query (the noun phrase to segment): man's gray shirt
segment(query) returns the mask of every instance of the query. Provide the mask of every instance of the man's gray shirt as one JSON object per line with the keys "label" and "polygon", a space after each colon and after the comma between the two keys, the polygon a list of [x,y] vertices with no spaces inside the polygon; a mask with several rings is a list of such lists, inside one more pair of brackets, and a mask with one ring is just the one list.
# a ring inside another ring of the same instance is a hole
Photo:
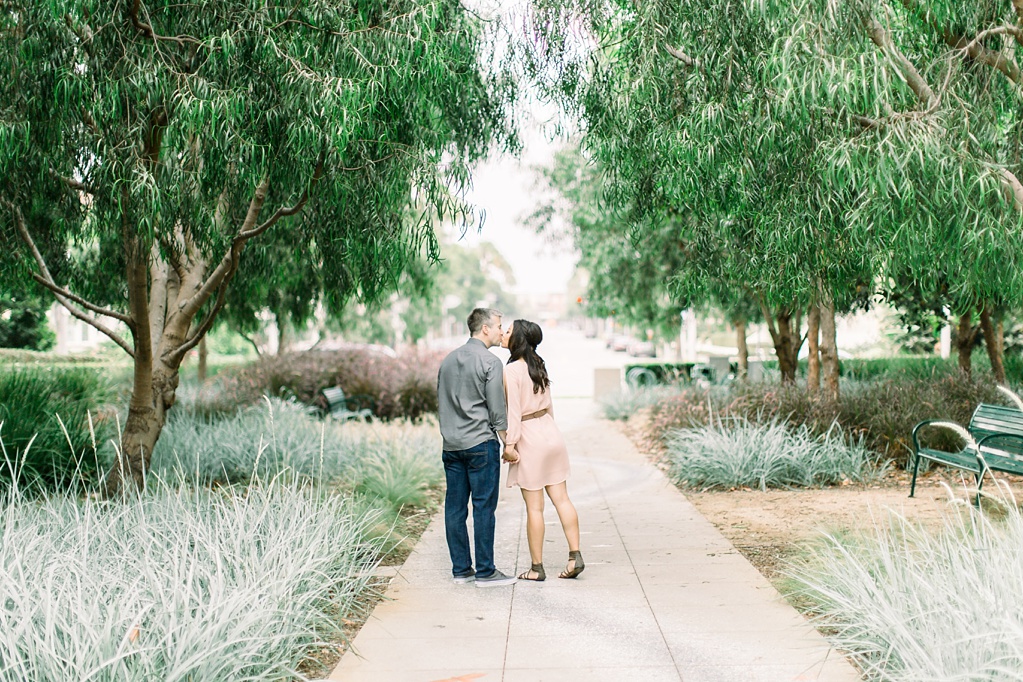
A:
{"label": "man's gray shirt", "polygon": [[490,352],[482,341],[471,337],[467,343],[450,353],[441,364],[438,377],[438,416],[444,451],[464,450],[496,437],[496,432],[508,430],[503,380],[503,366],[499,358]]}

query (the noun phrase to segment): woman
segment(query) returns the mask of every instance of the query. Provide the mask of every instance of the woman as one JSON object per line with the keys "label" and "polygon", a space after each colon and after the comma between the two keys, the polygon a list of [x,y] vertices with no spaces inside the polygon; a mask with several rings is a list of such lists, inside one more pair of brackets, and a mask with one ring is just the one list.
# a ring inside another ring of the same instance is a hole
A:
{"label": "woman", "polygon": [[569,562],[559,578],[576,578],[585,567],[579,547],[579,529],[577,511],[568,496],[566,482],[570,469],[567,450],[563,437],[554,421],[549,379],[543,359],[535,352],[542,339],[542,331],[537,324],[524,320],[515,320],[504,333],[501,346],[509,349],[510,357],[504,372],[508,422],[504,459],[509,462],[508,486],[519,485],[527,508],[527,536],[532,565],[530,569],[517,577],[521,580],[543,581],[546,577],[542,561],[544,534],[544,489],[556,508],[567,539],[569,548]]}

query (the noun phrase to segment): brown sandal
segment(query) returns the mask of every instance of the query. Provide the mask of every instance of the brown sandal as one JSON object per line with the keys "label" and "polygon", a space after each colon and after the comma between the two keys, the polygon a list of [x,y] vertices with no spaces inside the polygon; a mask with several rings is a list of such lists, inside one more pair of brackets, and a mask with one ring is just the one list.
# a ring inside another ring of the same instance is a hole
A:
{"label": "brown sandal", "polygon": [[560,574],[558,578],[569,579],[574,579],[584,570],[585,566],[581,552],[581,551],[569,551],[569,561],[574,562],[572,570],[567,569]]}
{"label": "brown sandal", "polygon": [[[517,576],[519,580],[528,581],[535,581],[540,582],[545,581],[546,577],[544,568],[542,564],[531,564],[531,569]],[[531,573],[535,573],[537,577],[529,577]]]}

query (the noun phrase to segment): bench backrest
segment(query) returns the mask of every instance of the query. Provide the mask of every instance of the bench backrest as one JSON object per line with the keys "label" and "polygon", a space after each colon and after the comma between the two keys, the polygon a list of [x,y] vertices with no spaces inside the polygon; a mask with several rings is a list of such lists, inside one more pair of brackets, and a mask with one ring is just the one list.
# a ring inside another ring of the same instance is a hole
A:
{"label": "bench backrest", "polygon": [[328,407],[331,411],[344,410],[346,407],[345,403],[346,399],[343,389],[338,386],[325,388],[321,391],[328,404]]}
{"label": "bench backrest", "polygon": [[1023,457],[1023,412],[1016,408],[981,403],[976,409],[969,424],[969,430],[975,439],[979,441],[986,436],[994,434],[1011,434],[1022,438],[993,439],[991,443],[992,448],[1017,457]]}
{"label": "bench backrest", "polygon": [[1008,433],[1023,436],[1023,412],[1017,408],[981,403],[974,412],[969,425],[969,430],[977,440],[992,433]]}

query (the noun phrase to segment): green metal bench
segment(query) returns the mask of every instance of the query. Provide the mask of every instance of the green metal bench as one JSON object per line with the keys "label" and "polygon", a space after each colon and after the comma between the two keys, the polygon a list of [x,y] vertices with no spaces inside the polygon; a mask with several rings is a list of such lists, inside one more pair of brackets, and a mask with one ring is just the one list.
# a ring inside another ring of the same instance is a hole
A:
{"label": "green metal bench", "polygon": [[923,429],[934,426],[955,426],[944,420],[928,420],[915,425],[912,434],[914,457],[910,497],[914,497],[920,459],[927,459],[943,465],[961,469],[973,473],[976,479],[978,488],[978,503],[983,480],[983,472],[987,470],[1023,475],[1023,412],[1016,408],[981,403],[973,413],[967,429],[973,440],[956,452],[945,451],[921,445],[920,434]]}
{"label": "green metal bench", "polygon": [[976,440],[979,451],[978,457],[981,461],[983,468],[1023,476],[1023,413],[1018,408],[984,404],[980,404],[974,413],[969,429]]}
{"label": "green metal bench", "polygon": [[352,396],[346,396],[340,385],[323,389],[321,393],[326,401],[327,411],[332,418],[344,422],[352,419],[367,420],[373,416],[373,409],[361,405],[373,404],[373,397],[364,395]]}

